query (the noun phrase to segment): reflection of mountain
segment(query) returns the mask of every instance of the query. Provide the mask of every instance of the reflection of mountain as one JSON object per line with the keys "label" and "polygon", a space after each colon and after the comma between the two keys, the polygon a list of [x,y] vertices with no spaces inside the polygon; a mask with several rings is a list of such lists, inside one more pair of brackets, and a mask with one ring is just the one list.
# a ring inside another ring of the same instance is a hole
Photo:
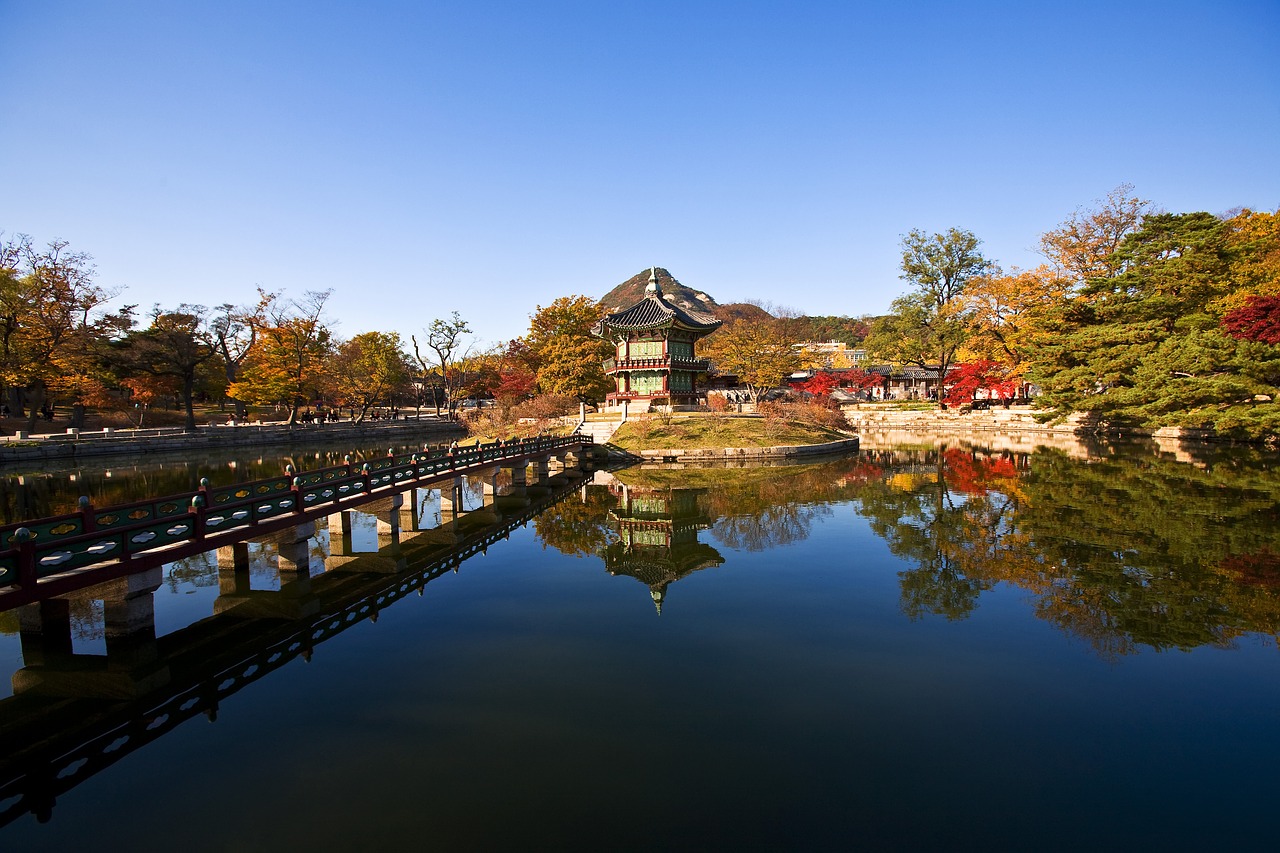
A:
{"label": "reflection of mountain", "polygon": [[626,575],[636,578],[649,587],[651,597],[659,614],[669,584],[704,568],[723,564],[724,560],[714,548],[698,541],[698,531],[708,528],[711,522],[699,505],[700,489],[634,490],[620,483],[617,492],[618,504],[609,514],[610,525],[618,532],[618,540],[602,549],[605,564],[611,575]]}

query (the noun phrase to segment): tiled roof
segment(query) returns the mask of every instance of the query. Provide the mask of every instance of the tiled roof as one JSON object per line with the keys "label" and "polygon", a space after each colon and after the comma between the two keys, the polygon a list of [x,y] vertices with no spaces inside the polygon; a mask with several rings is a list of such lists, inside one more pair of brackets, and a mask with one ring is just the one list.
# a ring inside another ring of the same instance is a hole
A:
{"label": "tiled roof", "polygon": [[626,309],[607,315],[593,327],[593,334],[604,336],[606,328],[628,331],[679,325],[695,330],[710,331],[719,327],[722,323],[713,316],[670,303],[660,294],[650,294],[640,301]]}

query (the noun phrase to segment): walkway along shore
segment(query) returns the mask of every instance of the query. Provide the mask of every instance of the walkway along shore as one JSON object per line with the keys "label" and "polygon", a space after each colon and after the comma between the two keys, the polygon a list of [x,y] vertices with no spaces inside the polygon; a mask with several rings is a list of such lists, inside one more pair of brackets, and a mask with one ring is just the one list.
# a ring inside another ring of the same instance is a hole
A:
{"label": "walkway along shore", "polygon": [[416,420],[301,425],[272,424],[228,426],[203,426],[190,433],[178,428],[105,430],[89,432],[70,430],[63,434],[19,438],[8,437],[0,441],[0,465],[21,461],[67,459],[95,456],[171,452],[195,449],[207,449],[350,440],[367,440],[426,439],[435,441],[460,437],[466,432],[457,422],[436,418]]}

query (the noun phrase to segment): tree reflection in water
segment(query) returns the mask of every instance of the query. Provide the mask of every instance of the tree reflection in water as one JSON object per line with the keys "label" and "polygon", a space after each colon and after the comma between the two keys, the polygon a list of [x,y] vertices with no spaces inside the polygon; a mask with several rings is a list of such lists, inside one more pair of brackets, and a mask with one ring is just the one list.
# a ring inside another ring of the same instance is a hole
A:
{"label": "tree reflection in water", "polygon": [[[662,493],[673,507],[681,502],[675,493],[692,488],[707,534],[726,549],[760,551],[802,540],[841,503],[848,503],[907,565],[899,573],[901,610],[912,620],[932,615],[963,620],[978,607],[983,593],[1003,583],[1026,591],[1037,616],[1109,657],[1131,654],[1143,647],[1159,650],[1228,647],[1244,634],[1267,634],[1280,642],[1280,480],[1267,461],[1245,452],[1194,463],[1144,450],[1110,451],[1099,457],[1077,458],[1056,450],[1017,455],[949,446],[925,449],[873,451],[828,464],[756,469],[624,470],[615,475],[630,492]],[[589,485],[582,499],[559,505],[536,522],[545,543],[568,554],[604,556],[620,542],[616,514],[620,491]]]}

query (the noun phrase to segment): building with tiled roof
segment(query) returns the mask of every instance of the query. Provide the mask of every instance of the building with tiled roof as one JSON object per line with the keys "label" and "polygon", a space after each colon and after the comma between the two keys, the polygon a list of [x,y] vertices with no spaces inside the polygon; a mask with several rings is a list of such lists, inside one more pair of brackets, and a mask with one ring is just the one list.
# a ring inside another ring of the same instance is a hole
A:
{"label": "building with tiled roof", "polygon": [[714,316],[671,302],[664,297],[653,268],[644,298],[631,306],[605,316],[592,329],[593,334],[615,345],[615,357],[605,360],[604,371],[616,382],[616,389],[606,396],[609,405],[634,402],[641,403],[645,408],[655,400],[664,400],[672,404],[694,404],[699,397],[698,378],[709,369],[708,361],[694,357],[695,341],[715,331],[722,324]]}

